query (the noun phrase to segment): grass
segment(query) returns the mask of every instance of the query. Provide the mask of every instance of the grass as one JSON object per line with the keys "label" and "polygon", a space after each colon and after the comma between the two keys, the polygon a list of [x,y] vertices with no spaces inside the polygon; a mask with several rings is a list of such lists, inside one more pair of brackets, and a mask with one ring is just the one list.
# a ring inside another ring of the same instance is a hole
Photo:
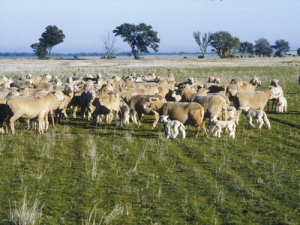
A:
{"label": "grass", "polygon": [[[99,128],[94,127],[92,123],[85,120],[71,118],[42,135],[38,135],[36,131],[26,130],[26,124],[16,122],[16,135],[1,134],[0,141],[0,224],[7,224],[15,218],[23,218],[21,214],[35,215],[35,224],[225,224],[298,224],[300,211],[300,168],[299,137],[300,119],[299,86],[296,81],[299,75],[299,63],[271,63],[265,66],[250,65],[217,67],[213,65],[209,67],[183,65],[171,68],[167,66],[151,67],[135,67],[67,66],[51,66],[51,74],[66,76],[76,71],[76,75],[100,71],[104,74],[124,75],[136,71],[145,74],[150,71],[162,75],[172,72],[179,81],[192,76],[204,83],[209,76],[219,76],[225,83],[233,77],[240,77],[246,80],[255,75],[261,78],[263,85],[267,85],[270,79],[278,78],[288,101],[288,113],[280,114],[267,113],[272,126],[271,130],[265,129],[247,129],[247,123],[243,115],[240,123],[237,127],[236,140],[229,139],[225,134],[218,139],[211,136],[207,141],[202,133],[198,138],[193,138],[194,128],[187,126],[187,139],[166,140],[162,131],[162,124],[158,124],[155,129],[151,129],[153,117],[144,115],[141,127],[137,128],[132,124],[122,127],[103,125]],[[40,61],[33,61],[32,67],[28,67],[26,72],[41,74],[41,67],[34,67]],[[21,73],[12,71],[0,74],[18,77]],[[184,63],[193,63],[185,59]],[[24,225],[27,219],[22,219]]]}

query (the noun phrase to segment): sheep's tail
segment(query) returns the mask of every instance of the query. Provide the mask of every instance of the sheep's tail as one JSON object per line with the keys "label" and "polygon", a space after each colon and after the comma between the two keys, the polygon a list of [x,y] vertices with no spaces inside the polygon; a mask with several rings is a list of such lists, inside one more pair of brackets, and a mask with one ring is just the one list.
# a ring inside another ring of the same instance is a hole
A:
{"label": "sheep's tail", "polygon": [[270,122],[265,112],[263,112],[263,118],[265,123],[267,124],[269,130],[271,127]]}

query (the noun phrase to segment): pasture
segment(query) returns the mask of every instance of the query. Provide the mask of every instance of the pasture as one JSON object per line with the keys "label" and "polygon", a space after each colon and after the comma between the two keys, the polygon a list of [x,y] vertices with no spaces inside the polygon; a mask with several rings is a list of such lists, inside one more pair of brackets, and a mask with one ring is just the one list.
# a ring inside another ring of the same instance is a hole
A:
{"label": "pasture", "polygon": [[235,141],[222,134],[220,139],[211,136],[207,140],[201,132],[198,138],[192,137],[196,129],[187,125],[187,139],[181,139],[181,133],[176,140],[167,140],[164,135],[161,122],[152,130],[153,116],[143,116],[140,129],[131,123],[127,126],[121,127],[103,124],[97,129],[91,121],[69,118],[61,124],[41,135],[32,130],[26,130],[26,123],[16,123],[16,135],[0,134],[0,224],[6,224],[18,218],[32,217],[31,224],[229,224],[299,224],[300,214],[300,88],[297,81],[300,74],[300,57],[280,58],[219,59],[215,58],[202,59],[192,58],[158,58],[152,57],[136,61],[131,58],[124,58],[109,60],[100,59],[68,60],[0,59],[0,75],[16,79],[29,73],[36,75],[47,73],[58,76],[64,81],[70,76],[101,73],[103,77],[128,75],[132,73],[143,74],[154,72],[159,76],[166,77],[169,73],[173,73],[176,81],[183,81],[189,77],[193,77],[199,81],[206,82],[209,76],[220,77],[222,83],[228,83],[235,76],[247,81],[255,75],[262,80],[261,90],[274,78],[278,78],[288,102],[288,113],[274,114],[265,109],[271,124],[269,131],[264,124],[261,130],[255,129],[247,129],[247,122],[243,114],[237,127]]}

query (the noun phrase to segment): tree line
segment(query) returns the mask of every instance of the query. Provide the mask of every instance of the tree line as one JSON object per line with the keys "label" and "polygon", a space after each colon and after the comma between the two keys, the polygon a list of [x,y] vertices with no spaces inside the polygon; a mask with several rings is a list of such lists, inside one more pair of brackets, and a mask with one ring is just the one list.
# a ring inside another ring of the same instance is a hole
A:
{"label": "tree line", "polygon": [[[260,57],[269,57],[273,54],[273,50],[275,50],[274,56],[282,57],[286,52],[290,50],[289,42],[282,39],[274,41],[276,42],[272,46],[266,38],[260,38],[256,40],[254,44],[247,41],[241,42],[238,37],[233,37],[228,31],[219,31],[214,33],[195,31],[192,35],[200,49],[201,54],[200,58],[204,58],[209,46],[220,58],[225,58],[232,57],[234,53],[238,51],[244,57],[256,55]],[[109,34],[101,36],[106,57],[111,58],[115,55],[117,50],[116,43],[116,37],[119,36],[130,46],[130,55],[132,54],[135,59],[139,59],[139,55],[142,53],[149,53],[149,49],[155,50],[153,52],[158,52],[160,40],[157,36],[157,32],[153,30],[152,26],[141,23],[137,25],[126,23],[116,27],[113,31],[114,36],[113,37]],[[62,30],[58,29],[58,27],[50,25],[46,27],[46,31],[42,33],[41,38],[39,38],[39,42],[31,45],[34,53],[39,59],[45,59],[48,54],[49,59],[52,53],[52,49],[54,46],[63,42],[65,38]],[[300,47],[296,52],[300,56]]]}

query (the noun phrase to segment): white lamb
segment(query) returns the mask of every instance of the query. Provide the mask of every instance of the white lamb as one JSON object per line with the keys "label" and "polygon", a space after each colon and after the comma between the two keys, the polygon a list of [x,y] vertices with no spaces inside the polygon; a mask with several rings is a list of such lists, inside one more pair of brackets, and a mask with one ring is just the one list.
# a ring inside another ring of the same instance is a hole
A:
{"label": "white lamb", "polygon": [[255,120],[256,118],[257,123],[259,123],[259,124],[258,128],[261,129],[261,128],[264,123],[265,122],[270,130],[271,126],[266,114],[263,110],[249,110],[249,107],[239,107],[242,111],[246,117],[248,121],[248,128],[253,127],[255,127],[252,122],[253,117]]}
{"label": "white lamb", "polygon": [[278,97],[280,98],[276,99],[275,104],[277,109],[279,113],[287,112],[287,101],[285,97]]}
{"label": "white lamb", "polygon": [[232,137],[232,139],[236,139],[235,138],[236,125],[234,121],[225,121],[217,120],[217,116],[212,116],[211,119],[211,123],[215,125],[215,130],[213,135],[216,137],[220,138],[220,136],[223,128],[224,129],[229,131],[229,137]]}
{"label": "white lamb", "polygon": [[162,122],[164,127],[164,131],[167,139],[170,138],[175,139],[180,131],[183,134],[183,140],[186,136],[185,126],[180,121],[176,120],[168,120],[168,117],[170,117],[166,115],[162,115],[160,118],[160,122]]}

